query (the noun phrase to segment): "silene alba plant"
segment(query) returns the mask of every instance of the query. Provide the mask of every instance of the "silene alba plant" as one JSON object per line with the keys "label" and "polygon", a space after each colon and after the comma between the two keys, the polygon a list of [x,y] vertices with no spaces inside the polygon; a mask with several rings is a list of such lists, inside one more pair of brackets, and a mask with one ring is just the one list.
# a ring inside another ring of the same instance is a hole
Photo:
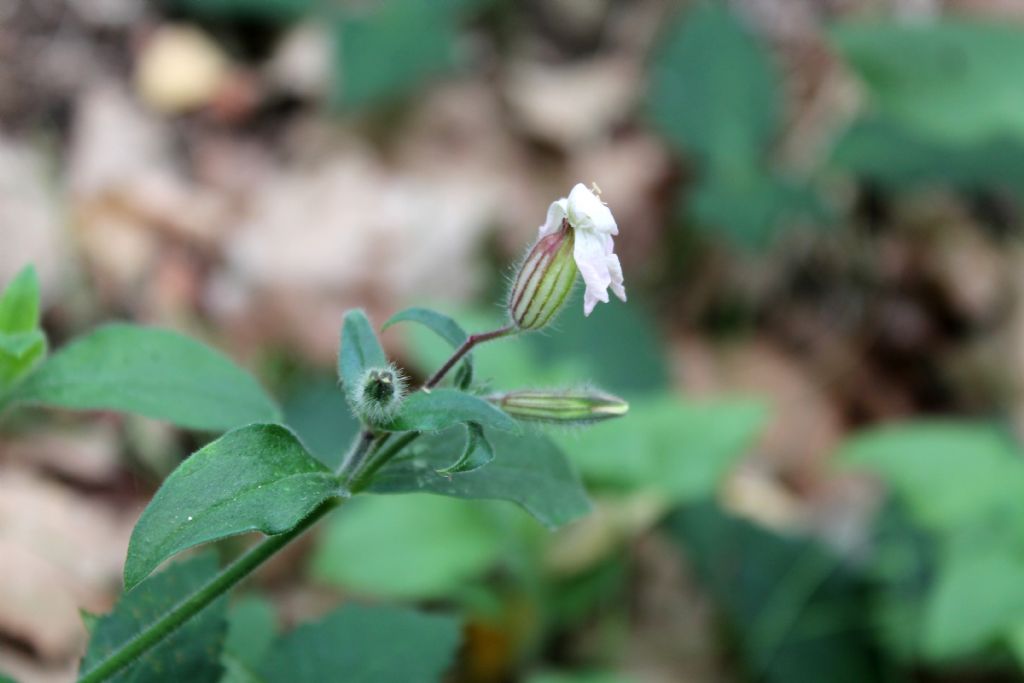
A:
{"label": "silene alba plant", "polygon": [[[564,455],[542,433],[523,427],[528,422],[582,425],[625,415],[627,403],[594,388],[484,390],[474,379],[472,350],[479,345],[547,327],[566,301],[579,273],[585,282],[584,310],[587,315],[612,292],[625,302],[622,271],[612,246],[617,224],[597,193],[578,183],[568,196],[551,204],[538,238],[519,267],[509,293],[507,326],[469,335],[453,319],[429,309],[413,308],[394,315],[383,328],[405,321],[424,325],[453,346],[451,357],[417,388],[384,354],[371,323],[361,310],[348,311],[342,322],[338,369],[341,387],[362,428],[335,470],[320,462],[283,423],[280,409],[252,377],[211,348],[167,330],[111,323],[74,340],[47,359],[47,339],[40,328],[38,282],[30,266],[9,283],[0,299],[0,416],[17,406],[49,406],[67,409],[125,411],[168,421],[193,430],[225,433],[184,460],[164,481],[133,529],[124,567],[125,593],[109,615],[85,618],[92,637],[80,667],[80,682],[125,681],[436,681],[451,664],[460,639],[456,618],[401,608],[348,603],[319,623],[303,625],[268,645],[259,658],[233,645],[225,616],[226,592],[345,501],[358,494],[427,492],[466,499],[499,499],[517,503],[547,527],[556,527],[588,512],[586,493]],[[209,552],[157,569],[183,550],[254,530],[266,537],[223,568]]]}

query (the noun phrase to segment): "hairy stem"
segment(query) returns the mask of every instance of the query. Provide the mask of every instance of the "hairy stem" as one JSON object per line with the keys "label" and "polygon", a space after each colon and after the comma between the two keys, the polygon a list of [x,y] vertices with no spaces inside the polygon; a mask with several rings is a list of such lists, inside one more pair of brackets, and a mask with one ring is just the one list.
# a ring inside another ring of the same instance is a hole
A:
{"label": "hairy stem", "polygon": [[169,635],[181,625],[247,576],[276,553],[298,537],[331,510],[341,503],[341,499],[334,498],[324,502],[296,527],[289,532],[268,537],[250,550],[169,611],[164,616],[131,639],[92,669],[78,678],[78,683],[97,683],[106,680],[130,664]]}
{"label": "hairy stem", "polygon": [[371,483],[374,475],[386,464],[402,450],[421,434],[418,432],[407,432],[402,434],[387,448],[380,451],[367,464],[363,471],[358,473],[351,481],[350,488],[353,493],[363,490]]}
{"label": "hairy stem", "polygon": [[427,390],[432,389],[440,383],[457,362],[478,344],[512,334],[517,330],[514,326],[510,325],[485,333],[471,335],[466,340],[453,354],[438,371],[425,382],[423,388]]}
{"label": "hairy stem", "polygon": [[353,473],[357,471],[365,460],[372,444],[374,443],[375,435],[373,431],[369,429],[364,429],[353,443],[336,472],[340,481],[346,483]]}

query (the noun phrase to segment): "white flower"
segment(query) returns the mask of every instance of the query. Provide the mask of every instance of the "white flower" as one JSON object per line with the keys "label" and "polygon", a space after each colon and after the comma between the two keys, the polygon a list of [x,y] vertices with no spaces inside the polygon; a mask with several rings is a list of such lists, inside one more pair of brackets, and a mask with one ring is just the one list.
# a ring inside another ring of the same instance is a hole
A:
{"label": "white flower", "polygon": [[540,238],[560,231],[564,221],[573,229],[575,238],[574,247],[574,259],[586,285],[584,300],[584,312],[588,317],[598,302],[609,302],[608,291],[609,286],[619,299],[625,302],[627,298],[623,283],[623,275],[619,259],[614,253],[613,235],[618,235],[618,228],[610,210],[595,193],[581,184],[576,184],[568,196],[552,203],[548,210],[546,223],[540,227]]}

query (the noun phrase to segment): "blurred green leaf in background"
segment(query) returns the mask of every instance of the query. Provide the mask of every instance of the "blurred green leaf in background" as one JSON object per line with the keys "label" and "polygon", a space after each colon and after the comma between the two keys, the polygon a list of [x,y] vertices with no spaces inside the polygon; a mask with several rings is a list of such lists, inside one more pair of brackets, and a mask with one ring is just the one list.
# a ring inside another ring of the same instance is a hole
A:
{"label": "blurred green leaf in background", "polygon": [[1024,64],[1024,29],[1011,23],[996,24],[946,18],[931,22],[849,22],[836,25],[830,33],[835,45],[862,84],[865,114],[838,139],[832,161],[838,166],[899,189],[927,183],[941,182],[968,189],[988,187],[1008,188],[1020,194],[1024,186],[1024,85],[1017,76]]}
{"label": "blurred green leaf in background", "polygon": [[722,229],[731,240],[744,247],[762,247],[769,244],[779,230],[805,215],[822,215],[824,210],[815,193],[801,180],[786,177],[771,164],[771,153],[782,124],[782,99],[779,74],[765,46],[723,2],[699,2],[667,27],[651,68],[649,88],[649,112],[651,120],[677,151],[695,157],[700,179],[686,203],[686,211],[700,223]]}

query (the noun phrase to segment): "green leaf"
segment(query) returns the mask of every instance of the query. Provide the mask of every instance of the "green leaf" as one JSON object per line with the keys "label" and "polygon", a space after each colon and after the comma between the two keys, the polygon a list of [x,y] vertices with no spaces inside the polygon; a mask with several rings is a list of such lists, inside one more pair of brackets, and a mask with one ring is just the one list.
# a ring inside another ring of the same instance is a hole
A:
{"label": "green leaf", "polygon": [[881,116],[904,124],[941,142],[960,143],[985,143],[996,137],[1024,138],[1024,119],[1019,115],[1024,108],[1024,85],[1017,76],[1024,67],[1024,31],[1011,23],[971,23],[946,20],[937,22],[851,23],[838,26],[832,33],[835,44],[866,85],[872,109]]}
{"label": "green leaf", "polygon": [[385,428],[390,431],[439,431],[458,424],[472,422],[477,423],[482,426],[505,431],[518,432],[519,427],[516,421],[484,399],[453,389],[440,388],[429,391],[419,391],[412,393],[404,400],[398,416]]}
{"label": "green leaf", "polygon": [[[218,570],[216,559],[212,554],[206,554],[174,564],[128,593],[124,594],[111,613],[101,618],[96,625],[81,667],[81,673],[86,673],[159,619],[170,609],[204,585]],[[177,683],[184,680],[193,683],[214,683],[219,679],[222,670],[219,659],[227,627],[224,617],[226,598],[216,600],[120,673],[109,680],[121,683]]]}
{"label": "green leaf", "polygon": [[11,387],[19,380],[27,375],[45,357],[47,348],[47,340],[45,334],[39,329],[26,332],[6,333],[0,333],[0,392]]}
{"label": "green leaf", "polygon": [[715,172],[728,174],[728,169],[738,165],[745,168],[761,158],[772,142],[778,128],[780,103],[776,85],[778,79],[766,49],[747,28],[721,3],[702,3],[685,13],[666,32],[666,38],[657,51],[650,76],[650,116],[672,143],[684,150],[696,152]]}
{"label": "green leaf", "polygon": [[388,361],[368,319],[363,311],[358,309],[347,312],[344,316],[338,360],[338,375],[342,382],[350,401],[354,404],[358,401],[358,393],[361,382],[367,370],[388,366]]}
{"label": "green leaf", "polygon": [[337,381],[332,374],[328,375],[304,378],[284,390],[282,399],[285,422],[312,454],[329,468],[335,470],[339,467],[348,447],[360,430],[360,423],[353,414],[344,394],[338,390]]}
{"label": "green leaf", "polygon": [[770,151],[781,126],[781,80],[769,52],[755,34],[722,2],[701,2],[669,28],[652,64],[649,111],[653,122],[676,148],[699,158],[701,177],[693,195],[682,206],[700,225],[724,231],[733,242],[747,248],[765,248],[781,228],[794,224],[795,219],[818,219],[826,217],[822,202],[804,179],[783,177],[772,167]]}
{"label": "green leaf", "polygon": [[859,121],[843,133],[832,151],[832,164],[898,190],[943,183],[966,189],[996,188],[1019,192],[1024,189],[1024,141],[1003,136],[981,143],[960,143],[942,140],[902,123],[876,117]]}
{"label": "green leaf", "polygon": [[845,443],[838,454],[840,460],[851,467],[868,470],[880,476],[906,503],[917,520],[932,529],[948,530],[979,521],[1006,515],[1017,518],[1024,514],[1024,463],[1020,459],[1020,453],[1010,436],[986,423],[951,421],[921,421],[890,425],[861,432]]}
{"label": "green leaf", "polygon": [[[422,308],[409,308],[398,313],[388,320],[381,329],[384,330],[396,323],[407,321],[416,322],[428,328],[446,341],[455,349],[461,347],[467,340],[469,336],[457,322],[450,317],[430,309]],[[467,353],[460,363],[456,386],[465,389],[472,383],[473,371],[472,353]]]}
{"label": "green leaf", "polygon": [[438,473],[446,475],[473,471],[481,468],[493,461],[495,456],[494,449],[480,425],[475,423],[467,423],[467,434],[466,445],[460,457],[452,464],[439,470]]}
{"label": "green leaf", "polygon": [[1006,637],[1010,648],[1017,663],[1019,670],[1024,669],[1024,620],[1011,627]]}
{"label": "green leaf", "polygon": [[425,2],[418,0],[388,0],[356,9],[344,8],[337,14],[334,29],[334,83],[332,102],[338,108],[360,107],[380,103],[405,94],[421,85],[425,80],[450,70],[458,61],[453,47],[457,44],[458,16],[453,10],[455,3],[439,1]]}
{"label": "green leaf", "polygon": [[760,402],[748,400],[727,400],[711,402],[691,402],[665,396],[632,402],[628,418],[595,425],[578,433],[557,437],[558,441],[577,465],[587,482],[617,490],[655,490],[676,502],[695,501],[714,497],[722,482],[737,460],[746,454],[763,427],[768,413]]}
{"label": "green leaf", "polygon": [[353,604],[347,604],[319,622],[298,627],[278,642],[262,669],[263,676],[270,683],[321,683],[325,681],[342,680],[363,683],[393,683],[400,682],[431,683],[441,681],[443,674],[453,661],[460,638],[459,622],[451,617],[425,614],[406,609],[381,606],[370,607]]}
{"label": "green leaf", "polygon": [[190,456],[167,478],[143,513],[132,534],[125,566],[125,584],[133,587],[162,562],[181,550],[203,543],[247,532],[258,531],[271,535],[290,531],[324,501],[344,493],[334,475],[307,452],[291,432],[279,425],[252,425],[231,431]]}
{"label": "green leaf", "polygon": [[890,680],[885,671],[889,669],[872,637],[867,586],[828,548],[810,539],[800,538],[791,534],[781,535],[724,513],[711,502],[681,507],[668,518],[665,530],[684,547],[686,559],[736,635],[738,679],[780,683],[806,682],[853,683]]}
{"label": "green leaf", "polygon": [[975,654],[996,643],[999,638],[1011,636],[1014,628],[1024,620],[1024,555],[1019,548],[1006,544],[978,543],[969,537],[954,544],[940,566],[933,590],[926,608],[923,638],[924,654],[930,658],[943,660]]}
{"label": "green leaf", "polygon": [[218,352],[192,339],[167,330],[112,323],[102,327],[60,349],[53,357],[16,388],[12,399],[22,403],[84,410],[118,410],[166,420],[193,429],[219,431],[258,421],[271,422],[279,419],[279,409],[254,378]]}
{"label": "green leaf", "polygon": [[11,387],[34,368],[45,356],[47,348],[47,339],[39,327],[40,305],[39,284],[34,267],[30,265],[22,269],[0,294],[0,393]]}
{"label": "green leaf", "polygon": [[229,607],[227,618],[228,622],[227,636],[221,657],[225,670],[225,674],[220,683],[257,683],[261,680],[256,673],[264,660],[275,638],[277,630],[276,615],[273,605],[265,599],[253,595],[240,600]]}
{"label": "green leaf", "polygon": [[485,505],[429,495],[363,496],[348,503],[332,517],[313,558],[311,569],[313,576],[356,594],[393,599],[423,599],[447,597],[459,591],[467,582],[481,575],[494,565],[503,550],[502,528]]}
{"label": "green leaf", "polygon": [[30,265],[23,268],[7,285],[0,296],[0,333],[17,333],[34,331],[39,327],[40,305],[40,295],[38,278],[34,267]]}
{"label": "green leaf", "polygon": [[753,166],[740,173],[706,175],[696,187],[693,195],[684,199],[684,207],[702,226],[724,231],[734,244],[754,249],[768,247],[780,227],[803,219],[827,217],[827,212],[816,193],[808,186],[773,175],[762,168]]}
{"label": "green leaf", "polygon": [[498,432],[492,435],[496,457],[487,467],[469,472],[447,475],[438,474],[437,470],[450,463],[462,447],[461,430],[449,430],[440,434],[420,438],[407,455],[401,456],[384,467],[374,479],[369,491],[376,493],[430,492],[459,498],[507,500],[520,505],[546,526],[553,528],[567,523],[587,513],[590,505],[578,477],[560,449],[547,438],[539,434],[528,433],[516,435]]}

